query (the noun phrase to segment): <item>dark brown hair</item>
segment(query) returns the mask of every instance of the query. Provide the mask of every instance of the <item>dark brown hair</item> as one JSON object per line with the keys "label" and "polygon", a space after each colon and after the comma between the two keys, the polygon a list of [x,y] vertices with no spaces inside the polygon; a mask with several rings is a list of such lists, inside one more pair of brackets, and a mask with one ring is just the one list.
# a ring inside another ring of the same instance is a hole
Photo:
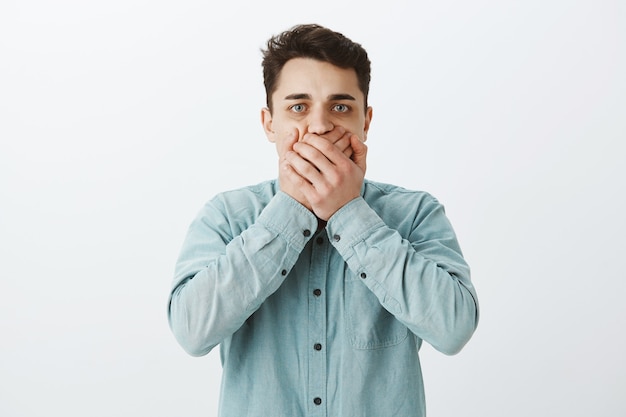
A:
{"label": "dark brown hair", "polygon": [[267,106],[272,112],[272,104],[271,97],[277,87],[278,78],[283,67],[288,60],[295,58],[310,58],[329,63],[341,68],[353,68],[356,72],[359,88],[364,95],[365,107],[367,109],[367,98],[369,89],[371,64],[366,51],[361,45],[352,41],[340,33],[315,24],[299,25],[269,39],[267,43],[267,48],[263,51],[263,59],[262,63]]}

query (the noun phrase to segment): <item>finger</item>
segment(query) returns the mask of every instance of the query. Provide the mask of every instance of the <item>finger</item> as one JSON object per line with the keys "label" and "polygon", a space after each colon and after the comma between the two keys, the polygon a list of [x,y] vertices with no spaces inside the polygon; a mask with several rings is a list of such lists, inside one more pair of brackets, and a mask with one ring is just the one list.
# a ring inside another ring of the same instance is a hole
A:
{"label": "finger", "polygon": [[[320,171],[322,170],[328,170],[331,166],[330,162],[321,154],[309,146],[298,143],[294,145],[294,150],[287,153],[285,157],[286,162],[289,164],[296,173],[305,179],[310,183],[319,183],[323,177]],[[300,151],[306,147],[306,151],[301,154]]]}
{"label": "finger", "polygon": [[351,158],[358,167],[364,172],[366,171],[366,163],[367,147],[364,142],[363,142],[355,135],[351,135],[351,146],[353,153]]}
{"label": "finger", "polygon": [[346,132],[339,140],[334,143],[335,147],[337,147],[340,151],[345,153],[346,150],[351,148],[350,140],[351,134],[350,132]]}
{"label": "finger", "polygon": [[280,164],[281,175],[285,177],[291,183],[299,188],[311,184],[305,178],[301,176],[289,161],[285,159]]}
{"label": "finger", "polygon": [[345,127],[339,126],[335,126],[332,130],[321,135],[316,134],[312,133],[306,133],[303,137],[303,141],[307,137],[315,136],[316,137],[320,137],[332,143],[334,143],[341,139],[346,133]]}
{"label": "finger", "polygon": [[335,144],[345,136],[346,136],[346,129],[341,126],[337,126],[330,132],[326,134],[320,136],[326,139],[330,142],[334,144]]}
{"label": "finger", "polygon": [[340,160],[351,162],[348,157],[344,155],[341,151],[324,139],[317,138],[317,140],[311,141],[315,143],[308,143],[300,142],[294,145],[294,150],[301,156],[315,166],[317,170],[323,173],[327,173],[334,169],[337,161]]}
{"label": "finger", "polygon": [[309,133],[305,134],[302,139],[302,142],[312,141],[314,137],[321,138],[327,140],[334,145],[348,158],[352,157],[353,150],[351,149],[350,140],[351,133],[346,131],[343,127],[340,126],[333,129],[329,134],[321,135],[317,135]]}
{"label": "finger", "polygon": [[[332,143],[327,140],[315,135],[312,136],[305,136],[303,140],[297,144],[300,145],[308,145],[315,149],[322,155],[332,163],[335,164],[343,159],[347,158],[343,153],[343,151],[338,148]],[[316,160],[315,163],[318,164],[318,163],[322,164],[325,162],[322,160]],[[315,156],[309,149],[306,155]],[[322,168],[322,165],[317,167]]]}

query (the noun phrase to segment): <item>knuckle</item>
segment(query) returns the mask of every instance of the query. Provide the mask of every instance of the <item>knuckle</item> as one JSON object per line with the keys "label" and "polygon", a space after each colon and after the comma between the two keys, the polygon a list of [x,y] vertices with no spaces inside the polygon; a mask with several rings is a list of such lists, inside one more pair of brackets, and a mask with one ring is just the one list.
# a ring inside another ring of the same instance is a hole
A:
{"label": "knuckle", "polygon": [[319,194],[315,194],[311,196],[310,195],[309,200],[312,205],[317,206],[321,205],[324,200],[325,199],[321,198]]}

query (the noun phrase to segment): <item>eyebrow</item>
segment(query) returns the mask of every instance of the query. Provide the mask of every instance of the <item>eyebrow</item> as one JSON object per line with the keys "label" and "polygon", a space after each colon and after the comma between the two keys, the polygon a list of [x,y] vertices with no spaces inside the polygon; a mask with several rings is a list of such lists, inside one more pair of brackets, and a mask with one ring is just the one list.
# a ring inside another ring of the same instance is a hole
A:
{"label": "eyebrow", "polygon": [[285,97],[285,100],[300,100],[304,99],[311,100],[311,98],[312,98],[310,94],[300,93],[293,93],[295,94],[290,94]]}
{"label": "eyebrow", "polygon": [[345,100],[356,101],[356,99],[352,96],[348,94],[333,94],[335,95],[331,95],[327,98],[331,101],[341,100]]}
{"label": "eyebrow", "polygon": [[[349,94],[334,94],[330,95],[326,98],[330,101],[342,100],[346,100],[357,101],[354,97]],[[311,94],[301,93],[293,93],[295,94],[290,94],[285,97],[285,100],[300,100],[304,99],[307,100],[311,100],[312,98]]]}

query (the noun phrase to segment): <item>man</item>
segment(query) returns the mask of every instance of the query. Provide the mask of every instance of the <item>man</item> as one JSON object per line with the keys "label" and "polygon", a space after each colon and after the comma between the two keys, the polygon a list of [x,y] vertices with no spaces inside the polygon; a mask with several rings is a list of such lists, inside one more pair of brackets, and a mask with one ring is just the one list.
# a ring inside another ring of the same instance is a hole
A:
{"label": "man", "polygon": [[428,194],[365,180],[367,134],[373,114],[367,102],[371,66],[364,48],[340,34],[316,25],[301,25],[269,40],[263,61],[267,106],[260,115],[267,138],[276,145],[279,162],[278,179],[220,194],[208,202],[191,225],[178,261],[169,306],[170,326],[179,343],[189,354],[201,356],[220,344],[223,369],[220,417],[266,416],[411,417],[425,416],[424,393],[418,353],[423,339],[445,354],[458,353],[474,332],[478,318],[476,295],[469,277],[469,271],[442,205]]}

